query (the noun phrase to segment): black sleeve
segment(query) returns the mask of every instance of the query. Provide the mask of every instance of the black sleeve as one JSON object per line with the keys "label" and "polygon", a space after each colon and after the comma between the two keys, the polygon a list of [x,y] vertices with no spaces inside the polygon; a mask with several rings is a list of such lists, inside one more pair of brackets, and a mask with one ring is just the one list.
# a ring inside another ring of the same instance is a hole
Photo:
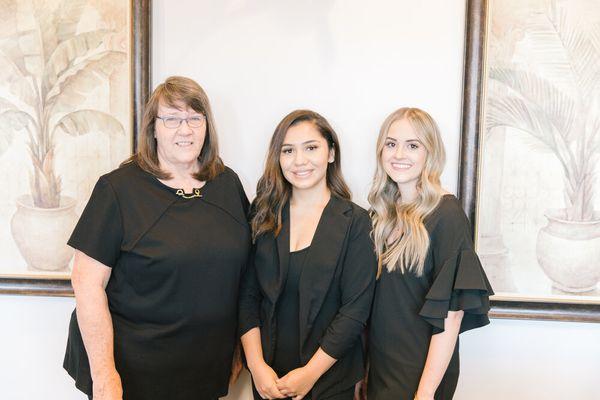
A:
{"label": "black sleeve", "polygon": [[488,324],[489,296],[494,294],[492,289],[473,246],[470,227],[468,220],[461,208],[453,208],[448,211],[454,214],[443,216],[429,242],[432,247],[434,263],[434,278],[419,314],[429,323],[433,326],[433,334],[444,332],[444,320],[447,316],[449,311],[464,311],[460,332],[480,327]]}
{"label": "black sleeve", "polygon": [[71,247],[81,251],[90,257],[109,267],[114,267],[119,257],[123,235],[122,218],[117,197],[113,188],[106,178],[101,177],[95,186],[88,202],[68,242]]}
{"label": "black sleeve", "polygon": [[254,245],[248,260],[247,267],[241,281],[239,295],[239,299],[238,328],[240,337],[250,330],[255,327],[261,327],[260,314],[260,307],[262,299],[262,294],[259,285],[254,264],[254,257],[255,247]]}
{"label": "black sleeve", "polygon": [[374,292],[377,263],[373,244],[370,236],[371,222],[367,212],[361,212],[351,228],[350,237],[344,260],[343,269],[341,277],[341,307],[320,342],[321,348],[329,355],[338,360],[359,341],[364,330],[369,316]]}
{"label": "black sleeve", "polygon": [[249,216],[249,211],[250,205],[249,201],[242,184],[237,174],[234,174],[237,188],[244,213],[248,219]]}

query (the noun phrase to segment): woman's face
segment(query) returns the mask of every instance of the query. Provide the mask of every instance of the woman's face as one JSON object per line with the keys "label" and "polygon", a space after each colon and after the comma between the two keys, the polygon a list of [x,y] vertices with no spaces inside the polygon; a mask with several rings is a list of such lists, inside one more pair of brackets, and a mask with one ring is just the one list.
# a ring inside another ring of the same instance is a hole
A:
{"label": "woman's face", "polygon": [[425,147],[418,137],[412,126],[407,119],[402,119],[393,122],[390,127],[386,136],[383,149],[381,153],[381,161],[384,169],[390,178],[400,186],[408,185],[412,187],[416,186],[424,167],[427,156],[427,151]]}
{"label": "woman's face", "polygon": [[312,122],[301,122],[290,127],[286,133],[282,146],[279,159],[281,169],[286,180],[292,185],[294,190],[306,190],[319,187],[326,188],[326,175],[328,164],[334,160],[334,151],[329,149],[328,143]]}
{"label": "woman's face", "polygon": [[[188,168],[196,163],[202,149],[206,133],[206,121],[205,116],[197,112],[188,106],[181,102],[176,103],[174,107],[169,106],[159,101],[158,114],[155,123],[155,136],[157,143],[157,152],[159,161],[162,168],[169,169],[169,167],[180,168]],[[180,122],[179,127],[168,127],[172,124],[175,125]],[[188,122],[184,121],[180,121],[180,119],[188,119]],[[190,124],[198,126],[193,128]]]}

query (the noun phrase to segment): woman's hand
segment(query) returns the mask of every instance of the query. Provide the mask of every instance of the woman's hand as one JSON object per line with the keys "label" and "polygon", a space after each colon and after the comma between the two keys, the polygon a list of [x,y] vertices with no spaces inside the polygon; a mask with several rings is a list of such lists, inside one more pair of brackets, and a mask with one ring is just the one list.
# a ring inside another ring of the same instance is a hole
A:
{"label": "woman's hand", "polygon": [[272,368],[264,362],[261,362],[256,365],[249,368],[250,370],[254,384],[260,396],[264,399],[271,399],[286,398],[277,388],[276,381],[279,378]]}
{"label": "woman's hand", "polygon": [[116,370],[111,371],[113,372],[109,372],[104,375],[93,380],[93,400],[122,400],[123,398],[122,384],[121,381],[120,376]]}
{"label": "woman's hand", "polygon": [[260,327],[253,327],[241,336],[241,340],[245,353],[248,367],[252,376],[255,388],[263,399],[271,399],[286,398],[278,391],[275,381],[279,378],[273,370],[264,360],[262,351]]}
{"label": "woman's hand", "polygon": [[320,376],[317,376],[304,366],[293,370],[280,379],[276,380],[277,387],[282,394],[286,396],[291,397],[295,400],[302,400],[312,388]]}

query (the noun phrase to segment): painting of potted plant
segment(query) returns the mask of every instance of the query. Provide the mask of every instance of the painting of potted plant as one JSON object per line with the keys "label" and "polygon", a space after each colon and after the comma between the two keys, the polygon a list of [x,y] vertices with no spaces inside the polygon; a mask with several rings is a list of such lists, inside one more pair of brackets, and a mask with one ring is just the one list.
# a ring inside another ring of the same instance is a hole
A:
{"label": "painting of potted plant", "polygon": [[529,45],[540,49],[525,68],[521,65],[494,65],[488,70],[489,94],[486,112],[486,130],[493,133],[492,129],[501,127],[513,129],[532,139],[532,150],[550,151],[560,163],[564,185],[564,208],[545,210],[546,225],[538,231],[536,253],[539,265],[555,287],[566,293],[584,293],[594,290],[600,279],[600,212],[593,207],[597,181],[596,171],[600,148],[600,23],[585,23],[569,17],[567,7],[559,7],[553,0],[546,11],[535,16],[528,28]]}
{"label": "painting of potted plant", "polygon": [[30,163],[29,184],[30,192],[17,198],[17,210],[11,221],[13,239],[29,268],[39,270],[65,270],[73,253],[65,242],[77,219],[74,199],[62,194],[62,181],[56,170],[56,139],[59,134],[74,137],[95,133],[103,133],[112,137],[126,135],[122,123],[108,112],[89,106],[89,98],[107,90],[110,77],[116,69],[126,66],[127,54],[122,48],[118,33],[110,29],[89,28],[83,18],[90,15],[88,0],[61,0],[52,2],[30,1],[4,1],[0,11],[3,26],[0,31],[0,128],[2,132],[0,143],[0,155],[6,151],[18,135],[25,135]]}

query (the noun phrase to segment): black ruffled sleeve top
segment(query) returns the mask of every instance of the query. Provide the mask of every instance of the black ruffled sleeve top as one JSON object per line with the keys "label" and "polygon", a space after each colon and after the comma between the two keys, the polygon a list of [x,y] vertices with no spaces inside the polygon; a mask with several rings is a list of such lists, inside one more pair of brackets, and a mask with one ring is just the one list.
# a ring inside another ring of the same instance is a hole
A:
{"label": "black ruffled sleeve top", "polygon": [[[438,206],[424,221],[429,234],[430,244],[422,277],[410,272],[403,273],[398,270],[389,273],[385,267],[377,283],[369,334],[371,367],[369,381],[369,399],[413,398],[425,364],[431,336],[444,331],[444,320],[450,311],[464,311],[460,332],[483,326],[488,324],[489,297],[493,292],[474,249],[469,222],[458,201],[453,195],[444,195]],[[457,344],[454,354],[435,399],[451,398],[457,383],[459,369]]]}

